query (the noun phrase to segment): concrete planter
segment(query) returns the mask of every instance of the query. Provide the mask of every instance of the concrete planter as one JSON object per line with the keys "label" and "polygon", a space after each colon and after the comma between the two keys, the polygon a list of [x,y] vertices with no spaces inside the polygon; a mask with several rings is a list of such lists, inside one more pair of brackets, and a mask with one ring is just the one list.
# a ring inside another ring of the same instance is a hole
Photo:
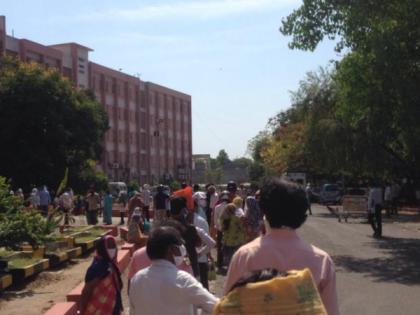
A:
{"label": "concrete planter", "polygon": [[[82,251],[85,252],[89,250],[93,249],[96,243],[100,238],[101,237],[105,235],[112,235],[113,231],[112,229],[110,230],[104,230],[100,227],[96,227],[95,230],[100,228],[100,233],[95,235],[90,234],[93,232],[92,230],[84,232],[78,235],[79,236],[75,238],[75,246],[79,246],[82,247]],[[91,236],[91,239],[89,239],[89,236]],[[79,239],[83,237],[83,240]]]}
{"label": "concrete planter", "polygon": [[[47,259],[39,259],[38,261],[29,265],[24,266],[20,267],[10,267],[10,261],[9,264],[9,272],[12,274],[13,278],[13,282],[20,282],[24,280],[26,278],[33,275],[41,272],[49,268],[49,260]],[[27,254],[22,253],[23,257]]]}
{"label": "concrete planter", "polygon": [[3,273],[0,273],[0,291],[4,290],[12,284],[12,275]]}
{"label": "concrete planter", "polygon": [[7,268],[9,260],[10,260],[15,257],[17,257],[22,253],[18,252],[13,252],[13,253],[6,256],[2,256],[0,259],[0,270],[5,269]]}
{"label": "concrete planter", "polygon": [[45,255],[46,258],[48,258],[50,267],[51,266],[54,267],[68,260],[69,258],[67,252],[59,251],[61,252],[47,252]]}
{"label": "concrete planter", "polygon": [[69,259],[73,259],[78,257],[82,255],[82,248],[80,247],[75,247],[67,250],[67,254]]}
{"label": "concrete planter", "polygon": [[35,249],[30,245],[22,245],[21,248],[22,251],[27,253],[31,253],[34,257],[40,257],[40,258],[44,257],[45,251],[45,247],[44,245],[40,245],[39,247]]}

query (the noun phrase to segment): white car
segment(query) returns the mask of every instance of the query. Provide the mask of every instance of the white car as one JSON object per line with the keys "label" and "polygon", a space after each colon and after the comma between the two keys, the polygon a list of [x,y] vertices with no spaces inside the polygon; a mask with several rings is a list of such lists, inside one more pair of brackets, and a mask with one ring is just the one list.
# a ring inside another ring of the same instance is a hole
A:
{"label": "white car", "polygon": [[323,184],[320,194],[320,203],[323,204],[336,204],[340,203],[341,199],[341,192],[339,186],[335,184],[325,184],[324,186]]}

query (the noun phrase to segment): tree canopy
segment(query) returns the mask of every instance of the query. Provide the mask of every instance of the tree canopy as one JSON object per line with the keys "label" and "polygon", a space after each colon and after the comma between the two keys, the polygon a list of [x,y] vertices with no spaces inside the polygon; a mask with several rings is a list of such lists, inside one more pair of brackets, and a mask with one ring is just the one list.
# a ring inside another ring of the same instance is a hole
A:
{"label": "tree canopy", "polygon": [[71,82],[64,78],[55,69],[46,69],[34,63],[30,64],[3,58],[1,62],[0,73],[0,136],[0,145],[2,149],[0,155],[0,174],[12,179],[12,185],[27,188],[33,185],[46,184],[55,188],[63,177],[65,168],[69,167],[76,171],[83,169],[88,159],[99,160],[102,149],[101,144],[104,134],[108,127],[107,116],[102,106],[95,101],[93,94],[88,91],[78,91],[73,87]]}
{"label": "tree canopy", "polygon": [[[302,5],[283,20],[279,31],[291,37],[290,48],[313,51],[324,38],[337,41],[336,50],[345,54],[341,61],[334,62],[332,70],[309,73],[291,97],[291,107],[270,119],[267,131],[254,139],[253,148],[254,157],[260,158],[265,166],[279,172],[294,165],[300,161],[306,170],[316,173],[358,175],[373,177],[420,177],[420,126],[418,122],[420,114],[420,24],[418,17],[420,13],[419,0],[386,1],[372,0],[339,1],[333,0],[304,0]],[[295,130],[301,130],[300,136],[292,141]]]}

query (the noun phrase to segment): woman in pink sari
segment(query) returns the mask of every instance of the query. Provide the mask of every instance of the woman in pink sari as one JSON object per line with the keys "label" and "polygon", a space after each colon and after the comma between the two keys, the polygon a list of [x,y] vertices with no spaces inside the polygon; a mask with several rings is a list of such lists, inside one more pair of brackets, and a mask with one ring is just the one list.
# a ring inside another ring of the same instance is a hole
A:
{"label": "woman in pink sari", "polygon": [[85,278],[85,285],[82,292],[79,310],[81,315],[120,315],[123,310],[121,295],[122,283],[120,271],[116,263],[117,253],[117,247],[114,237],[108,235],[101,238],[96,245],[96,255],[92,263],[88,269]]}

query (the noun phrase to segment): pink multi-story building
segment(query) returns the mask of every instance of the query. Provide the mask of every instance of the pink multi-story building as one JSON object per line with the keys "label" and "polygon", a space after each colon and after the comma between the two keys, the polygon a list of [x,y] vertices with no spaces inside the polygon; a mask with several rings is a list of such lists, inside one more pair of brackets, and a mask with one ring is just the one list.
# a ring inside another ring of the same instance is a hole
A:
{"label": "pink multi-story building", "polygon": [[91,89],[108,114],[110,127],[105,136],[103,143],[104,150],[100,162],[101,167],[112,181],[127,181],[133,179],[137,180],[141,183],[157,183],[171,178],[181,180],[190,180],[191,176],[192,154],[191,96],[151,82],[145,82],[134,76],[129,75],[90,61],[89,54],[93,49],[74,43],[67,43],[47,46],[24,39],[18,39],[6,34],[5,16],[0,16],[0,54],[16,57],[26,62],[37,62],[46,66],[56,68],[73,82],[76,88],[83,89]]}

